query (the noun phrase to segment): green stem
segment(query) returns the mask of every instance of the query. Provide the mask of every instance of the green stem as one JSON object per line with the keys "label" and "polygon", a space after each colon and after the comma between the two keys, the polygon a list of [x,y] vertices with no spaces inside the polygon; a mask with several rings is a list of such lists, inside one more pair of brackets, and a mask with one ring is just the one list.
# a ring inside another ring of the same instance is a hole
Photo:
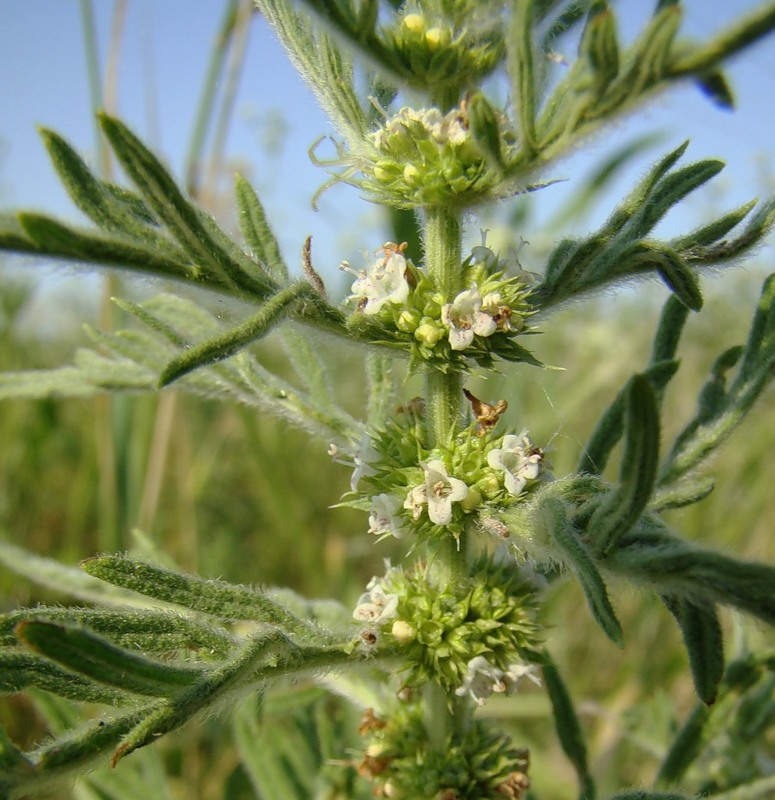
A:
{"label": "green stem", "polygon": [[[461,244],[462,232],[459,212],[450,209],[434,208],[426,210],[424,231],[425,265],[429,275],[447,302],[451,302],[461,289]],[[443,373],[430,368],[425,374],[425,396],[428,440],[431,447],[436,447],[448,442],[462,414],[462,375],[458,372]],[[467,574],[467,543],[463,535],[458,541],[448,535],[432,539],[426,546],[432,581],[441,589],[453,585]],[[440,686],[431,683],[424,692],[426,726],[431,744],[440,751],[446,748],[451,734],[468,724],[468,715],[459,713],[451,712],[448,695]]]}

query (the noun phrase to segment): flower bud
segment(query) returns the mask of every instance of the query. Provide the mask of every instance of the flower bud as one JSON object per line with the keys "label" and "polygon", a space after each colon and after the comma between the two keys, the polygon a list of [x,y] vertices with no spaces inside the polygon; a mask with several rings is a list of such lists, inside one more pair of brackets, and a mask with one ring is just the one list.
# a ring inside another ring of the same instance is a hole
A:
{"label": "flower bud", "polygon": [[398,619],[393,622],[391,630],[393,636],[399,644],[406,644],[414,640],[415,636],[415,630],[413,626],[404,620]]}
{"label": "flower bud", "polygon": [[417,328],[420,323],[422,318],[419,312],[409,309],[404,309],[400,314],[396,322],[397,328],[403,332],[408,333],[413,333]]}
{"label": "flower bud", "polygon": [[429,347],[433,347],[444,335],[444,331],[435,321],[428,317],[424,317],[414,332],[414,336],[417,341]]}

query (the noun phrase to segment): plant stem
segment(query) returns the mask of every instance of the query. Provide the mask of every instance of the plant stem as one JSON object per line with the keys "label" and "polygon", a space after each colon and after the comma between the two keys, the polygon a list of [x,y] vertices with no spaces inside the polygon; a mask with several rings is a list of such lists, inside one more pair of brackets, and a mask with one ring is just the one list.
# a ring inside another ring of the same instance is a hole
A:
{"label": "plant stem", "polygon": [[[451,302],[461,289],[461,225],[459,212],[450,209],[435,208],[426,210],[424,231],[425,265],[430,276],[446,301]],[[458,372],[442,372],[430,368],[425,374],[425,396],[428,440],[431,447],[437,447],[448,441],[462,413],[462,375]],[[467,571],[467,543],[462,535],[458,541],[447,535],[428,541],[427,554],[432,582],[441,590],[463,579]],[[440,751],[446,748],[452,732],[467,725],[469,714],[455,712],[445,691],[437,684],[429,684],[424,692],[425,722],[431,744]]]}

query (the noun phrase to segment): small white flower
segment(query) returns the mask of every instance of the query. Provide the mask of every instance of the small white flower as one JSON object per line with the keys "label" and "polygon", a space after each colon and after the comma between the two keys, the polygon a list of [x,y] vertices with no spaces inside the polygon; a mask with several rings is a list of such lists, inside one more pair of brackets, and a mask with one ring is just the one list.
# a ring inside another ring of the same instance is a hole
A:
{"label": "small white flower", "polygon": [[361,439],[353,455],[353,471],[350,482],[351,491],[356,492],[360,479],[364,477],[368,477],[376,473],[369,463],[377,459],[378,455],[372,444],[372,439],[368,434],[364,434]]}
{"label": "small white flower", "polygon": [[409,491],[403,505],[404,508],[410,511],[414,520],[418,520],[427,501],[425,483],[415,487]]}
{"label": "small white flower", "polygon": [[360,597],[353,613],[353,620],[379,625],[397,616],[398,594],[385,594],[382,584],[371,582],[369,591]]}
{"label": "small white flower", "polygon": [[502,680],[503,671],[491,665],[484,656],[477,656],[468,662],[466,674],[463,683],[454,693],[458,696],[464,696],[469,693],[471,697],[479,706],[483,705],[493,692],[495,686]]}
{"label": "small white flower", "polygon": [[507,685],[506,693],[509,694],[516,692],[520,679],[526,677],[537,686],[541,687],[541,680],[538,674],[538,669],[535,664],[515,663],[508,668],[503,677]]}
{"label": "small white flower", "polygon": [[518,435],[509,434],[503,437],[501,447],[490,450],[487,456],[488,463],[491,468],[503,471],[505,487],[511,495],[516,496],[520,494],[528,481],[536,480],[539,476],[543,456],[540,450],[533,447],[527,435],[527,431],[523,431]]}
{"label": "small white flower", "polygon": [[405,302],[409,294],[409,284],[406,278],[407,263],[400,250],[385,246],[385,256],[379,259],[366,271],[362,270],[356,273],[344,261],[340,268],[355,275],[357,279],[352,285],[350,299],[357,300],[363,313],[367,315],[377,314],[386,302],[399,305]]}
{"label": "small white flower", "polygon": [[487,699],[494,693],[513,694],[517,689],[519,680],[523,677],[527,677],[535,683],[540,686],[540,679],[537,675],[535,665],[519,663],[512,664],[506,671],[500,669],[490,664],[484,656],[478,656],[469,661],[463,683],[455,692],[457,696],[464,696],[469,693],[471,697],[479,706],[484,705]]}
{"label": "small white flower", "polygon": [[521,329],[523,325],[521,316],[516,316],[517,324],[512,320],[513,311],[511,307],[505,304],[499,292],[493,292],[484,296],[482,300],[482,310],[492,318],[497,330],[505,332],[517,331]]}
{"label": "small white flower", "polygon": [[398,539],[402,538],[405,532],[398,512],[401,507],[401,500],[393,495],[383,493],[372,497],[372,503],[369,515],[369,527],[368,532],[377,535],[390,534]]}
{"label": "small white flower", "polygon": [[411,489],[404,503],[404,508],[411,510],[414,519],[418,519],[421,513],[423,505],[427,503],[429,519],[435,524],[442,526],[448,525],[452,518],[452,502],[458,502],[464,500],[468,494],[470,488],[462,480],[449,476],[445,464],[440,460],[434,460],[421,464],[424,471],[425,483]]}
{"label": "small white flower", "polygon": [[468,289],[459,293],[452,303],[443,305],[441,311],[441,319],[443,324],[449,328],[449,343],[453,350],[464,350],[471,344],[475,335],[486,337],[496,332],[497,326],[493,317],[482,311],[483,302],[480,293],[474,289]]}

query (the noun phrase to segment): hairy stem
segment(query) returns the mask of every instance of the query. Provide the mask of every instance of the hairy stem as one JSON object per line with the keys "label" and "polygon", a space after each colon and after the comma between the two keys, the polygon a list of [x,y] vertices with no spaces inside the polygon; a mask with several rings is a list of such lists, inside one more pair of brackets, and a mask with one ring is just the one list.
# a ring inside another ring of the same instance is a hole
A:
{"label": "hairy stem", "polygon": [[[449,209],[436,208],[427,210],[424,229],[425,264],[430,276],[447,301],[452,301],[461,288],[461,226],[459,213]],[[462,374],[452,371],[445,373],[429,368],[425,376],[425,399],[429,442],[433,448],[447,442],[462,413]],[[431,540],[426,547],[432,579],[440,589],[455,583],[465,576],[467,568],[467,549],[464,537],[458,540],[445,536]],[[454,710],[450,711],[449,697],[439,685],[430,684],[424,692],[426,725],[430,741],[437,750],[447,747],[450,734],[467,724],[467,714],[456,714]]]}

